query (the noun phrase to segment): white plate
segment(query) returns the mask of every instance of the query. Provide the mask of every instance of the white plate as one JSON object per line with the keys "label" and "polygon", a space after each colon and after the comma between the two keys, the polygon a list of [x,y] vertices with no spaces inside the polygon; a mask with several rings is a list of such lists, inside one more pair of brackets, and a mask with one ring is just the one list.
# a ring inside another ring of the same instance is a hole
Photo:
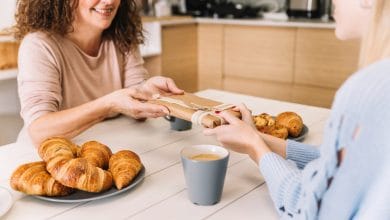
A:
{"label": "white plate", "polygon": [[13,201],[11,193],[5,188],[1,187],[0,188],[0,217],[1,217],[6,214],[8,210],[12,207]]}
{"label": "white plate", "polygon": [[92,193],[79,190],[70,195],[66,196],[58,197],[34,196],[35,197],[39,199],[48,201],[52,202],[67,203],[72,203],[85,202],[90,201],[97,200],[113,196],[123,193],[133,188],[139,184],[140,183],[141,183],[145,176],[145,167],[143,166],[139,173],[137,175],[131,183],[130,185],[120,190],[117,190],[114,185],[110,190],[100,193]]}

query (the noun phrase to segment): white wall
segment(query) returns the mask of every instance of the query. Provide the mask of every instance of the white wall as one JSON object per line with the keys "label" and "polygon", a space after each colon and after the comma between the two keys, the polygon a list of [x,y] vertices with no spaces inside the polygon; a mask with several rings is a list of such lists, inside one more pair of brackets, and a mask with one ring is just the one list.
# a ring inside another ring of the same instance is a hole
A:
{"label": "white wall", "polygon": [[14,16],[16,5],[16,0],[1,0],[0,7],[0,30],[4,28],[12,26],[14,23]]}

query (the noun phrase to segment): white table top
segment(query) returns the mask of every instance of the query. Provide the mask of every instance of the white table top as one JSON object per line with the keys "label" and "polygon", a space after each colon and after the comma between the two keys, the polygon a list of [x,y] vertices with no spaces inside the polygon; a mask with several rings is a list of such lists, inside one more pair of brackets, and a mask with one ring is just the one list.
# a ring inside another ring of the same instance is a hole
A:
{"label": "white table top", "polygon": [[[171,131],[167,122],[163,119],[149,119],[145,122],[138,122],[125,117],[105,121],[94,126],[73,140],[79,144],[89,140],[96,140],[106,144],[115,152],[121,149],[130,149],[138,153],[146,168],[146,175],[144,181],[133,190],[120,195],[96,201],[80,203],[67,204],[42,201],[12,190],[9,185],[9,178],[15,168],[24,163],[40,160],[36,150],[32,147],[20,142],[7,145],[0,147],[0,186],[7,188],[12,192],[14,202],[13,206],[4,217],[4,219],[123,219],[237,219],[278,219],[277,213],[274,208],[265,183],[256,165],[248,156],[232,152],[230,159],[221,202],[213,206],[198,206],[193,204],[188,200],[186,187],[179,155],[180,150],[185,146],[197,144],[218,144],[214,138],[203,136],[201,127],[195,127],[191,130],[182,132]],[[284,111],[295,111],[303,117],[304,123],[310,128],[305,143],[320,144],[322,137],[322,130],[329,113],[328,109],[271,100],[242,95],[214,90],[207,90],[197,93],[201,96],[232,104],[245,103],[255,113],[267,112],[274,115]]]}

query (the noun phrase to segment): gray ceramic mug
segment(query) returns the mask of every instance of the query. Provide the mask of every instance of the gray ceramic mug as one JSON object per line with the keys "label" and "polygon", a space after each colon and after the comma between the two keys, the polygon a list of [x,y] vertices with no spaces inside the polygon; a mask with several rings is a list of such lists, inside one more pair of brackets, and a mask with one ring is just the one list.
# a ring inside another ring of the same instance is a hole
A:
{"label": "gray ceramic mug", "polygon": [[170,122],[170,126],[172,130],[179,131],[183,131],[188,130],[192,128],[192,122],[188,121],[172,116],[165,116],[164,118]]}
{"label": "gray ceramic mug", "polygon": [[[186,147],[181,151],[181,158],[190,201],[198,205],[213,205],[219,202],[221,198],[225,179],[229,156],[229,151],[222,147],[213,145],[196,145],[192,146]],[[191,159],[197,155],[203,155],[208,154],[218,155],[219,159],[203,161],[194,159]]]}

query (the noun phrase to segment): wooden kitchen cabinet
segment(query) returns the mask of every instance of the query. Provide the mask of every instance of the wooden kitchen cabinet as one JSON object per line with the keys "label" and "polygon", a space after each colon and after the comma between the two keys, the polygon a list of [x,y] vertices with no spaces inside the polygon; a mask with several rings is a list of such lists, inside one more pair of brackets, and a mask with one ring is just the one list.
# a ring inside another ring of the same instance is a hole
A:
{"label": "wooden kitchen cabinet", "polygon": [[162,52],[161,56],[146,58],[146,66],[153,75],[163,75],[173,78],[180,87],[190,92],[207,89],[220,89],[263,97],[324,107],[330,107],[337,89],[349,76],[357,70],[359,51],[359,42],[355,41],[347,42],[340,42],[334,35],[334,29],[328,28],[311,28],[238,25],[211,23],[200,23],[162,26]]}
{"label": "wooden kitchen cabinet", "polygon": [[295,36],[295,28],[289,28],[260,27],[242,26],[235,26],[225,26],[225,39],[223,43],[224,47],[224,67],[223,88],[227,90],[238,92],[269,98],[290,101],[291,99],[291,85],[293,81],[294,48]]}
{"label": "wooden kitchen cabinet", "polygon": [[270,81],[249,79],[237,77],[226,76],[223,80],[223,88],[228,91],[236,92],[250,95],[273,99],[288,101],[291,101],[292,83],[283,83]]}
{"label": "wooden kitchen cabinet", "polygon": [[358,66],[359,42],[355,41],[341,41],[336,38],[334,33],[334,29],[310,29],[298,28],[297,33],[295,55],[294,76],[294,83],[297,84],[337,89],[352,73],[356,71]]}
{"label": "wooden kitchen cabinet", "polygon": [[292,87],[291,99],[290,101],[292,102],[310,105],[329,108],[331,105],[333,101],[336,91],[336,89],[332,89],[315,86],[308,86],[304,85],[294,84]]}
{"label": "wooden kitchen cabinet", "polygon": [[225,52],[224,60],[225,76],[234,77],[238,77],[248,79],[267,80],[275,82],[289,83],[293,82],[294,43],[295,41],[295,28],[254,27],[248,26],[239,26],[225,26],[225,39],[224,44]]}
{"label": "wooden kitchen cabinet", "polygon": [[144,58],[145,62],[144,66],[148,71],[151,77],[160,75],[172,78],[178,86],[180,88],[188,92],[194,92],[198,91],[198,53],[197,24],[183,24],[181,25],[174,25],[162,26],[162,51],[161,55]]}
{"label": "wooden kitchen cabinet", "polygon": [[294,85],[291,101],[306,104],[314,105],[324,107],[330,107],[332,103],[337,90],[348,77],[356,71],[358,67],[359,49],[359,42],[355,41],[341,41],[336,38],[334,33],[334,29],[310,29],[298,28],[297,33],[295,54],[294,77]]}
{"label": "wooden kitchen cabinet", "polygon": [[[222,89],[226,90],[275,99],[325,107],[330,107],[336,91],[340,86],[357,68],[359,52],[359,42],[354,41],[348,42],[340,42],[334,35],[334,29],[285,27],[271,27],[234,25],[204,26],[199,31],[199,45],[209,45],[209,47],[203,46],[199,48],[199,55],[203,55],[205,60],[213,60],[214,64],[203,61],[199,63],[199,88],[218,88],[219,82],[222,82]],[[211,42],[207,44],[207,40]]]}
{"label": "wooden kitchen cabinet", "polygon": [[224,35],[224,29],[223,25],[207,24],[199,24],[198,29],[198,74],[199,90],[210,89],[222,89],[223,65],[223,61],[224,49],[223,45]]}
{"label": "wooden kitchen cabinet", "polygon": [[179,87],[189,92],[196,92],[198,89],[198,69],[197,24],[186,24],[184,25],[163,26],[162,33],[162,43],[161,66],[161,74],[165,76],[173,78]]}
{"label": "wooden kitchen cabinet", "polygon": [[161,56],[159,55],[155,56],[153,56],[144,58],[144,66],[148,71],[150,77],[154,76],[158,76],[162,75],[161,64]]}

